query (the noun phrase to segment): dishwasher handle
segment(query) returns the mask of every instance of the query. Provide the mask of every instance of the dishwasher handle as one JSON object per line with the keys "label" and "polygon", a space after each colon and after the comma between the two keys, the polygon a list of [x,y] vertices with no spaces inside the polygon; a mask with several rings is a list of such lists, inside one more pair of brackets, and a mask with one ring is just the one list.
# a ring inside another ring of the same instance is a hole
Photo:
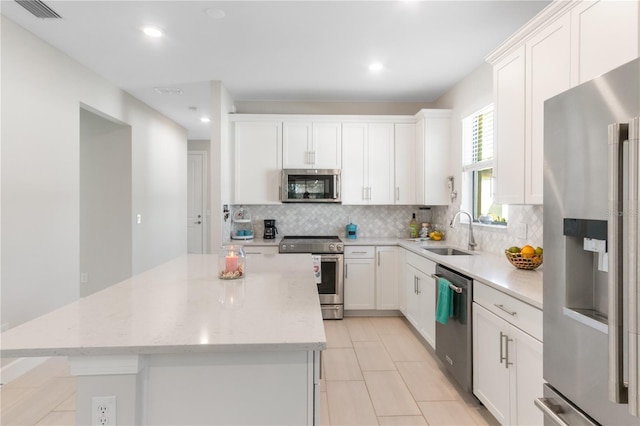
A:
{"label": "dishwasher handle", "polygon": [[[449,288],[453,290],[456,293],[461,294],[463,291],[463,289],[454,285],[451,282],[449,285]],[[441,276],[436,274],[431,274],[430,276],[437,282],[438,279],[441,278],[445,278]]]}

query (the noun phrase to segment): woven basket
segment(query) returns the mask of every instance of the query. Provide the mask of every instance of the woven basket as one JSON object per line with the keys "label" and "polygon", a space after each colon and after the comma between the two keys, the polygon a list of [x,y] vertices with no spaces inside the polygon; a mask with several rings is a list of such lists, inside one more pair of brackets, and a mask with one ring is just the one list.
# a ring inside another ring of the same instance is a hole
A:
{"label": "woven basket", "polygon": [[539,267],[543,262],[543,255],[534,255],[531,257],[523,257],[521,253],[512,253],[505,249],[505,254],[510,263],[519,269],[533,270]]}

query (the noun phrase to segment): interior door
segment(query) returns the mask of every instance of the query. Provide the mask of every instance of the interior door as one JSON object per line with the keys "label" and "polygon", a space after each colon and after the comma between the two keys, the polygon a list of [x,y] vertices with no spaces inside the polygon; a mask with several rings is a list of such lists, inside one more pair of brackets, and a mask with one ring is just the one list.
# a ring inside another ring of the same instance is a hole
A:
{"label": "interior door", "polygon": [[188,202],[187,229],[188,241],[187,252],[191,254],[201,254],[205,252],[204,241],[205,222],[204,218],[205,180],[204,168],[205,162],[205,153],[197,152],[190,152],[188,155]]}

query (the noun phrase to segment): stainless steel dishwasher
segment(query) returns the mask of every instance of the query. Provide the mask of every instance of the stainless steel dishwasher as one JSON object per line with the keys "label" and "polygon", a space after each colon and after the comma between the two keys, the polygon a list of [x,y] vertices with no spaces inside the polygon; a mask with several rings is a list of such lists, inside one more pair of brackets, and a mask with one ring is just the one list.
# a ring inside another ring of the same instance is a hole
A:
{"label": "stainless steel dishwasher", "polygon": [[[438,264],[436,268],[435,278],[443,277],[450,282],[453,293],[453,316],[449,318],[446,325],[436,321],[436,355],[443,363],[451,374],[462,388],[472,394],[472,328],[471,319],[473,280],[454,270]],[[438,283],[436,279],[436,295],[438,295]]]}

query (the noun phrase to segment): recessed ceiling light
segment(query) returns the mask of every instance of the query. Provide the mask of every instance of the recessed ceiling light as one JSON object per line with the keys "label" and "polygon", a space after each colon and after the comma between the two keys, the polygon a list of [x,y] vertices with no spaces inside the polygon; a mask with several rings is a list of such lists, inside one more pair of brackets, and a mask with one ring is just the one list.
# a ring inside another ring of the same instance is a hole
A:
{"label": "recessed ceiling light", "polygon": [[146,35],[153,38],[159,38],[164,36],[164,32],[159,28],[154,26],[146,26],[142,28],[143,33]]}
{"label": "recessed ceiling light", "polygon": [[211,121],[209,117],[201,117],[200,120],[203,123],[209,123]]}
{"label": "recessed ceiling light", "polygon": [[380,63],[373,63],[369,65],[369,70],[375,72],[381,71],[383,69],[383,65]]}
{"label": "recessed ceiling light", "polygon": [[223,10],[214,8],[208,8],[204,10],[205,14],[214,19],[220,19],[225,18],[226,14]]}

